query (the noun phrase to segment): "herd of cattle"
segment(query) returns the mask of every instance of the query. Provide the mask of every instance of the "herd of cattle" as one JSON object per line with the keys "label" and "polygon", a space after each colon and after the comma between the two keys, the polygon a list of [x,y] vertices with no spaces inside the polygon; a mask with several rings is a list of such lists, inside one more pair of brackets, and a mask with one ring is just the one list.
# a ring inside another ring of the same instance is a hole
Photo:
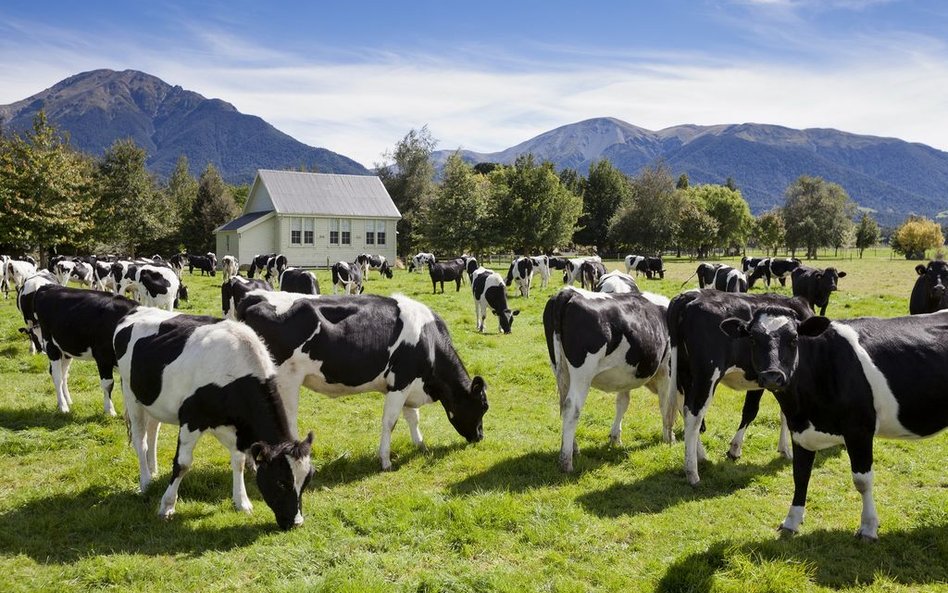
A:
{"label": "herd of cattle", "polygon": [[[138,457],[143,492],[157,472],[156,445],[160,422],[180,425],[170,483],[158,507],[161,517],[173,516],[179,484],[191,465],[194,446],[204,431],[213,434],[231,453],[234,505],[245,512],[252,508],[242,479],[245,466],[254,468],[260,492],[283,529],[302,523],[302,494],[313,474],[310,456],[313,432],[300,441],[297,418],[300,387],[332,396],[368,392],[384,393],[379,455],[382,470],[390,469],[391,432],[400,414],[405,418],[413,443],[422,448],[418,407],[438,400],[458,433],[471,443],[483,439],[482,419],[488,409],[486,381],[466,371],[443,320],[427,306],[399,294],[389,297],[361,294],[370,269],[392,279],[392,268],[382,256],[366,254],[331,267],[334,296],[322,296],[314,273],[290,266],[282,253],[254,256],[244,277],[235,258],[179,254],[166,259],[52,258],[47,269],[38,270],[32,260],[2,256],[2,291],[15,290],[32,352],[42,351],[48,358],[59,410],[70,411],[69,368],[73,358],[96,361],[106,414],[116,415],[111,397],[114,368],[118,367],[130,437]],[[598,257],[521,256],[512,260],[505,278],[468,255],[440,262],[432,253],[419,253],[409,261],[409,272],[427,267],[434,291],[446,281],[471,284],[477,330],[483,331],[488,310],[498,317],[499,330],[507,335],[520,311],[509,308],[507,287],[527,299],[535,274],[546,288],[553,270],[562,271],[563,288],[548,299],[542,317],[550,363],[555,376],[562,420],[561,469],[571,472],[577,451],[576,433],[581,410],[591,386],[617,395],[616,414],[609,440],[618,444],[631,390],[644,386],[658,395],[663,441],[673,442],[676,416],[684,416],[685,477],[698,484],[698,461],[707,457],[699,437],[718,383],[746,392],[741,421],[727,454],[739,459],[746,428],[756,415],[764,389],[775,394],[782,413],[778,452],[793,460],[794,497],[780,529],[796,533],[801,525],[815,451],[843,442],[848,450],[854,483],[863,500],[859,537],[876,540],[879,523],[872,496],[872,438],[915,438],[934,435],[948,426],[948,311],[948,265],[941,260],[918,266],[907,317],[832,321],[822,316],[845,271],[809,268],[796,259],[744,258],[740,270],[723,264],[700,264],[695,272],[700,287],[669,298],[640,290],[633,273],[664,279],[662,258],[629,255],[623,272],[608,272]],[[183,268],[215,276],[222,269],[221,318],[175,313],[178,301],[187,299]],[[785,282],[791,277],[793,298],[769,292],[747,293],[757,280]],[[70,279],[95,290],[66,287]]]}

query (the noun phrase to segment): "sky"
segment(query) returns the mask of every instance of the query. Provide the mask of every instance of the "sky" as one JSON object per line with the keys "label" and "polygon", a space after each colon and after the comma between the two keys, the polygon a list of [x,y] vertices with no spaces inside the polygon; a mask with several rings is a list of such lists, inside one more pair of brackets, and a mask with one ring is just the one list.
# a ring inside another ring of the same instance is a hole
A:
{"label": "sky", "polygon": [[826,127],[857,133],[896,137],[948,150],[948,2],[901,0],[769,0],[483,1],[320,2],[220,0],[200,1],[5,0],[0,6],[0,105],[24,99],[77,72],[102,68],[140,70],[211,98],[222,99],[310,145],[325,147],[372,167],[410,130],[427,126],[441,149],[502,150],[550,129],[594,117],[613,117],[653,130],[681,124],[771,123],[795,128]]}

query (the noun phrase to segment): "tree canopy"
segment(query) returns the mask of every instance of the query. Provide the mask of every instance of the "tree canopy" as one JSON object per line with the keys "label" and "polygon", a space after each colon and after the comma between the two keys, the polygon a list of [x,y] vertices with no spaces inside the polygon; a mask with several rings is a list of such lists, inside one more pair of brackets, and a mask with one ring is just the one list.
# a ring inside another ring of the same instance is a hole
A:
{"label": "tree canopy", "polygon": [[855,209],[855,205],[841,186],[835,183],[828,182],[819,177],[802,176],[787,188],[785,205],[783,211],[787,245],[793,253],[800,248],[805,248],[807,259],[816,259],[818,247],[839,246],[844,235],[851,226],[851,222]]}
{"label": "tree canopy", "polygon": [[927,250],[941,248],[945,243],[940,225],[928,218],[912,216],[907,219],[893,234],[891,242],[892,249],[897,253],[903,254],[906,259],[924,259]]}

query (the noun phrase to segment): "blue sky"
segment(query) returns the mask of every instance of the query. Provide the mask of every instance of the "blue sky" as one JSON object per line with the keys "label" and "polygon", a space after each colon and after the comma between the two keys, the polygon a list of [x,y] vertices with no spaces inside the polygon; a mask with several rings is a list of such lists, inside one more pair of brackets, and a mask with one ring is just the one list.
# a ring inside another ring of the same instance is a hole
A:
{"label": "blue sky", "polygon": [[831,127],[854,132],[898,137],[948,149],[948,2],[900,0],[727,0],[594,2],[523,1],[462,3],[454,2],[171,2],[32,1],[6,0],[0,7],[0,105],[22,99],[76,72],[99,68],[143,70],[206,96],[228,100],[243,112],[258,115],[302,141],[336,150],[370,166],[408,130],[427,124],[442,148],[500,150],[554,127],[592,117],[611,116],[652,130],[683,123],[711,124],[753,122],[802,127]]}

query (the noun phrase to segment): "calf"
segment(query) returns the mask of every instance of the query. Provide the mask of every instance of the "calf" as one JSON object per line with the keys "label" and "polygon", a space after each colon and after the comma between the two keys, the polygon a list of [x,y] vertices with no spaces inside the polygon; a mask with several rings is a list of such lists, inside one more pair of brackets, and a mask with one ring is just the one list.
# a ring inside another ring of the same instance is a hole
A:
{"label": "calf", "polygon": [[225,282],[232,277],[237,276],[239,269],[239,264],[236,258],[231,255],[225,255],[222,259],[222,265],[223,281]]}
{"label": "calf", "polygon": [[312,272],[297,268],[290,267],[285,269],[280,278],[280,291],[310,295],[320,295],[320,290],[317,278]]}
{"label": "calf", "polygon": [[248,513],[253,509],[245,489],[243,470],[248,452],[257,465],[256,478],[262,496],[273,512],[281,530],[302,524],[302,493],[314,473],[310,458],[312,433],[302,442],[293,439],[277,388],[275,367],[263,343],[250,328],[234,321],[178,314],[152,309],[139,309],[123,319],[114,332],[114,349],[118,362],[130,435],[139,460],[141,491],[146,491],[157,468],[157,433],[161,422],[180,425],[169,485],[160,502],[159,516],[166,519],[174,515],[179,485],[192,464],[194,447],[204,432],[210,432],[229,450],[233,475],[233,501],[237,509]]}
{"label": "calf", "polygon": [[213,277],[216,276],[217,259],[215,254],[209,251],[205,256],[195,255],[189,255],[188,258],[189,259],[188,263],[189,273],[193,275],[193,270],[196,268],[200,270],[202,276],[206,273]]}
{"label": "calf", "polygon": [[772,278],[778,279],[782,287],[786,285],[786,278],[791,275],[793,271],[802,265],[801,260],[794,258],[767,258],[758,263],[748,280],[748,287],[752,288],[757,279],[764,278],[766,286],[769,290]]}
{"label": "calf", "polygon": [[51,284],[58,285],[58,281],[52,273],[46,270],[41,271],[27,279],[16,295],[16,304],[23,318],[25,327],[18,330],[22,333],[26,334],[30,341],[30,354],[35,354],[44,348],[42,336],[34,314],[34,298],[36,290],[42,286]]}
{"label": "calf", "polygon": [[581,410],[590,388],[594,387],[616,394],[616,414],[610,435],[610,443],[621,443],[621,422],[629,404],[630,390],[644,386],[658,394],[663,418],[663,439],[670,443],[674,435],[668,413],[674,421],[674,407],[665,405],[669,381],[669,343],[665,321],[665,311],[638,294],[628,293],[618,294],[596,293],[567,287],[552,297],[544,308],[543,321],[550,362],[556,377],[562,422],[562,438],[559,462],[563,471],[572,472],[574,457],[579,451],[576,441],[576,432]]}
{"label": "calf", "polygon": [[541,276],[541,288],[545,288],[548,286],[551,273],[550,272],[550,258],[544,254],[539,256],[534,256],[530,258],[534,266],[535,271]]}
{"label": "calf", "polygon": [[746,293],[748,290],[748,281],[743,272],[730,266],[722,264],[715,264],[712,280],[706,287],[724,292],[739,293]]}
{"label": "calf", "polygon": [[340,261],[332,265],[331,271],[333,286],[333,294],[337,294],[337,290],[341,289],[344,294],[360,294],[364,291],[363,278],[361,272],[361,267],[353,263]]}
{"label": "calf", "polygon": [[369,270],[378,270],[381,275],[391,279],[393,275],[392,269],[383,255],[374,255],[363,253],[356,258],[356,263],[362,267],[363,276],[367,279]]}
{"label": "calf", "polygon": [[928,266],[917,265],[915,270],[918,275],[910,297],[909,308],[910,315],[928,313],[948,308],[948,263],[941,260],[929,261]]}
{"label": "calf", "polygon": [[119,294],[125,294],[126,291],[131,290],[141,304],[150,307],[154,307],[171,311],[179,305],[179,300],[188,300],[187,288],[170,268],[165,266],[132,264],[127,267],[119,287]]}
{"label": "calf", "polygon": [[415,269],[419,269],[438,262],[435,255],[429,252],[420,252],[411,258],[408,267],[408,271],[412,273]]}
{"label": "calf", "polygon": [[528,257],[516,257],[510,264],[507,275],[505,279],[505,285],[509,287],[512,283],[516,283],[518,289],[522,297],[528,298],[534,271],[532,259]]}
{"label": "calf", "polygon": [[863,501],[858,538],[877,540],[879,522],[873,499],[873,436],[892,438],[919,438],[931,436],[948,427],[948,396],[944,387],[948,382],[948,314],[942,313],[885,319],[865,318],[833,322],[824,317],[812,317],[801,322],[791,309],[772,307],[756,310],[751,320],[730,318],[721,323],[721,330],[752,351],[753,371],[760,386],[774,392],[788,421],[793,441],[794,497],[780,529],[796,534],[803,519],[809,480],[816,450],[844,443],[849,454],[853,482]]}
{"label": "calf", "polygon": [[456,284],[456,292],[460,290],[464,268],[461,260],[451,260],[446,262],[429,263],[429,273],[433,286],[433,293],[437,293],[437,286],[440,282],[442,295],[444,292],[444,281],[454,281]]}
{"label": "calf", "polygon": [[846,272],[837,270],[831,267],[823,270],[800,265],[792,273],[792,287],[793,295],[804,299],[814,311],[820,306],[820,316],[825,315],[831,293],[837,290],[838,279],[847,276]]}
{"label": "calf", "polygon": [[471,283],[475,305],[475,316],[478,332],[484,332],[484,324],[488,309],[498,318],[500,332],[507,334],[511,333],[513,318],[520,314],[519,310],[512,310],[508,308],[504,279],[496,272],[480,267],[471,274]]}
{"label": "calf", "polygon": [[72,401],[68,385],[69,368],[73,359],[94,359],[98,370],[103,396],[105,414],[114,416],[115,412],[111,397],[113,383],[112,370],[116,363],[115,353],[112,347],[112,334],[120,320],[139,305],[135,302],[125,298],[95,291],[76,289],[53,284],[47,279],[33,291],[31,305],[24,300],[21,305],[32,340],[41,345],[50,362],[50,371],[60,412],[68,413]]}
{"label": "calf", "polygon": [[[746,392],[740,425],[730,444],[728,457],[736,460],[741,456],[743,440],[747,427],[757,415],[763,391],[756,382],[752,364],[750,346],[744,342],[730,340],[716,329],[723,320],[734,316],[749,320],[758,308],[776,305],[785,307],[802,320],[813,315],[804,301],[770,293],[755,295],[722,292],[715,290],[698,291],[692,290],[681,294],[672,299],[668,312],[668,327],[671,343],[671,388],[666,403],[675,405],[680,390],[683,402],[686,477],[691,484],[699,483],[697,462],[706,458],[699,432],[718,384],[722,383],[735,390]],[[787,458],[792,457],[785,420],[783,415],[778,449]]]}
{"label": "calf", "polygon": [[188,253],[182,252],[174,255],[169,258],[168,263],[179,279],[182,277],[184,267],[189,266],[189,258]]}
{"label": "calf", "polygon": [[482,419],[488,408],[485,383],[481,377],[470,378],[453,346],[445,322],[425,305],[398,294],[391,298],[372,295],[340,297],[300,298],[287,304],[284,295],[257,291],[248,296],[238,307],[236,316],[261,335],[277,364],[279,389],[291,426],[295,426],[300,386],[331,396],[376,391],[385,394],[379,455],[383,471],[391,468],[390,451],[391,433],[400,412],[405,416],[413,442],[423,448],[418,407],[434,401],[441,402],[452,425],[470,443],[483,439]]}
{"label": "calf", "polygon": [[579,273],[582,289],[593,290],[602,276],[606,273],[606,269],[602,263],[591,261],[587,261],[580,265]]}
{"label": "calf", "polygon": [[260,271],[266,272],[269,261],[277,256],[275,253],[270,254],[254,255],[251,261],[248,271],[248,278],[254,278],[256,273]]}
{"label": "calf", "polygon": [[237,305],[253,290],[261,290],[272,291],[271,285],[262,279],[251,279],[236,275],[221,284],[221,293],[222,313],[224,318],[234,319]]}

